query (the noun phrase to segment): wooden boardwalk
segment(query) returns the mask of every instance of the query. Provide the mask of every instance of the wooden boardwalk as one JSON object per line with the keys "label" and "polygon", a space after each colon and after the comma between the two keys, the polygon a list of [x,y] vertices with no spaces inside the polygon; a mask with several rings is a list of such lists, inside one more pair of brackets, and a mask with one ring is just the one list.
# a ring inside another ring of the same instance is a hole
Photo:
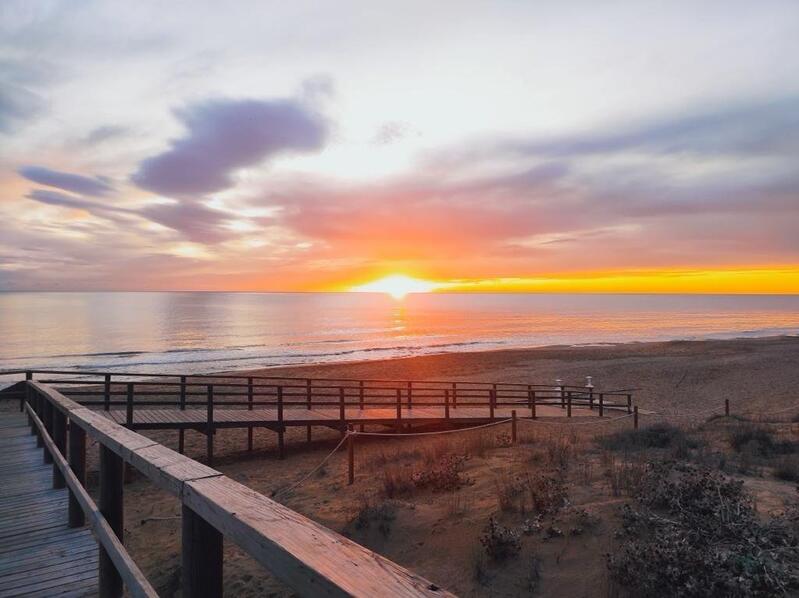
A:
{"label": "wooden boardwalk", "polygon": [[68,489],[53,490],[53,465],[43,464],[43,450],[36,447],[36,437],[32,435],[25,414],[0,412],[0,540],[0,596],[50,597],[96,596],[98,586],[98,546],[89,528],[67,528]]}
{"label": "wooden boardwalk", "polygon": [[[409,409],[403,405],[399,419],[396,407],[392,405],[384,408],[372,407],[361,409],[350,406],[345,407],[343,422],[347,425],[369,424],[391,426],[401,423],[426,424],[436,423],[469,424],[475,425],[510,418],[515,409],[519,418],[530,418],[530,410],[521,404],[518,408],[502,407],[495,408],[492,421],[489,407],[461,405],[456,408],[450,407],[448,415],[443,407],[418,406]],[[342,423],[341,410],[335,407],[326,408],[316,407],[309,409],[295,407],[285,409],[280,421],[277,408],[239,409],[227,409],[215,408],[213,412],[213,427],[218,428],[277,427],[281,421],[284,426],[326,426],[339,429]],[[204,428],[208,422],[206,408],[189,408],[182,410],[172,408],[152,409],[143,408],[143,404],[138,404],[132,415],[132,429],[161,429]],[[537,417],[565,417],[566,413],[562,407],[550,405],[537,405]],[[123,409],[98,411],[120,425],[126,425],[127,412]],[[572,409],[574,417],[596,417],[599,410],[576,406]],[[605,409],[617,412],[627,407],[606,405]]]}

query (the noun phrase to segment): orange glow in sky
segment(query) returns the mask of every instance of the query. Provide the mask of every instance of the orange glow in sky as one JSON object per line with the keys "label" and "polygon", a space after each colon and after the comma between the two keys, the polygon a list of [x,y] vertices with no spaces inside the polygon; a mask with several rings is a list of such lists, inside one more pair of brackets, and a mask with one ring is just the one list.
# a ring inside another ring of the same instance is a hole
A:
{"label": "orange glow in sky", "polygon": [[432,291],[439,285],[435,283],[399,274],[387,276],[372,282],[352,287],[351,290],[355,292],[373,292],[386,293],[396,299],[401,299],[410,293],[424,293]]}

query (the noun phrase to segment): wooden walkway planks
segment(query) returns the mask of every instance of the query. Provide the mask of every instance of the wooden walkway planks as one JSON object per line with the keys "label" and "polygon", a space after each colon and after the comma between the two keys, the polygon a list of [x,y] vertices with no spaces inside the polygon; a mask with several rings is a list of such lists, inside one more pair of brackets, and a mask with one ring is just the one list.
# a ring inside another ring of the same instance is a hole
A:
{"label": "wooden walkway planks", "polygon": [[42,449],[38,449],[25,416],[18,413],[0,412],[0,540],[0,597],[24,596],[29,597],[59,596],[64,597],[97,595],[98,548],[93,536],[88,528],[67,528],[67,489],[52,490],[52,465],[43,464]]}
{"label": "wooden walkway planks", "polygon": [[[205,408],[188,408],[184,410],[164,408],[150,410],[138,404],[133,413],[133,429],[146,429],[204,428],[207,424],[207,412]],[[491,421],[489,408],[485,406],[472,407],[465,404],[449,409],[449,418],[445,417],[444,406],[415,406],[409,410],[405,404],[401,409],[401,423],[440,423],[445,421],[462,424],[479,424]],[[225,409],[220,405],[213,410],[213,425],[217,428],[245,428],[251,426],[276,426],[279,422],[277,409],[269,408],[252,409]],[[283,426],[301,426],[316,425],[336,427],[341,423],[339,407],[315,407],[311,410],[298,407],[288,407],[283,410]],[[361,409],[348,405],[345,410],[345,424],[369,424],[392,425],[397,423],[397,409],[393,404],[385,407],[368,407]],[[565,417],[565,410],[558,406],[548,405],[537,405],[537,417]],[[98,411],[116,423],[126,426],[126,410]],[[583,406],[574,406],[573,417],[597,417],[598,409],[591,410]],[[494,420],[509,419],[514,408],[503,406],[495,409]],[[515,408],[519,417],[530,417],[530,412],[525,404]],[[620,410],[622,407],[607,405],[606,410]]]}

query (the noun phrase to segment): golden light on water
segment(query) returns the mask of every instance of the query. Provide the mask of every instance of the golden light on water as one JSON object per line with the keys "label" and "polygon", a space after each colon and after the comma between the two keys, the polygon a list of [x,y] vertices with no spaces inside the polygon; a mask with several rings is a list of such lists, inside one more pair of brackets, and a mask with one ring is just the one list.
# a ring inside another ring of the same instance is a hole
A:
{"label": "golden light on water", "polygon": [[354,286],[350,290],[356,292],[370,292],[385,293],[396,299],[401,299],[411,293],[426,293],[435,289],[438,285],[432,282],[419,279],[400,274],[393,274],[365,284]]}

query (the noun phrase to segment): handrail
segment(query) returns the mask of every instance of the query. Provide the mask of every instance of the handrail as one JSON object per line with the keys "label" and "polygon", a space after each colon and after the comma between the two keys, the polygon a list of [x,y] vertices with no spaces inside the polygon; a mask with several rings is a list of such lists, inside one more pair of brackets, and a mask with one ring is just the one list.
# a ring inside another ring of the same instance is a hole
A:
{"label": "handrail", "polygon": [[132,596],[146,598],[157,598],[158,594],[132,559],[110,525],[68,464],[63,455],[52,439],[43,423],[30,404],[26,404],[26,412],[33,422],[43,442],[45,449],[50,453],[54,465],[60,471],[71,494],[75,499],[88,519],[89,525],[95,537],[110,557]]}
{"label": "handrail", "polygon": [[[39,382],[28,380],[26,402],[38,404],[36,413],[42,413],[46,403],[70,420],[70,430],[75,425],[120,460],[136,468],[155,485],[179,498],[183,505],[183,525],[184,541],[183,558],[184,596],[221,594],[222,535],[228,538],[301,595],[316,596],[453,596],[428,581],[404,568],[208,467],[115,423],[66,397],[58,391]],[[101,484],[112,484],[106,479],[101,458]],[[118,493],[121,500],[121,478]]]}

